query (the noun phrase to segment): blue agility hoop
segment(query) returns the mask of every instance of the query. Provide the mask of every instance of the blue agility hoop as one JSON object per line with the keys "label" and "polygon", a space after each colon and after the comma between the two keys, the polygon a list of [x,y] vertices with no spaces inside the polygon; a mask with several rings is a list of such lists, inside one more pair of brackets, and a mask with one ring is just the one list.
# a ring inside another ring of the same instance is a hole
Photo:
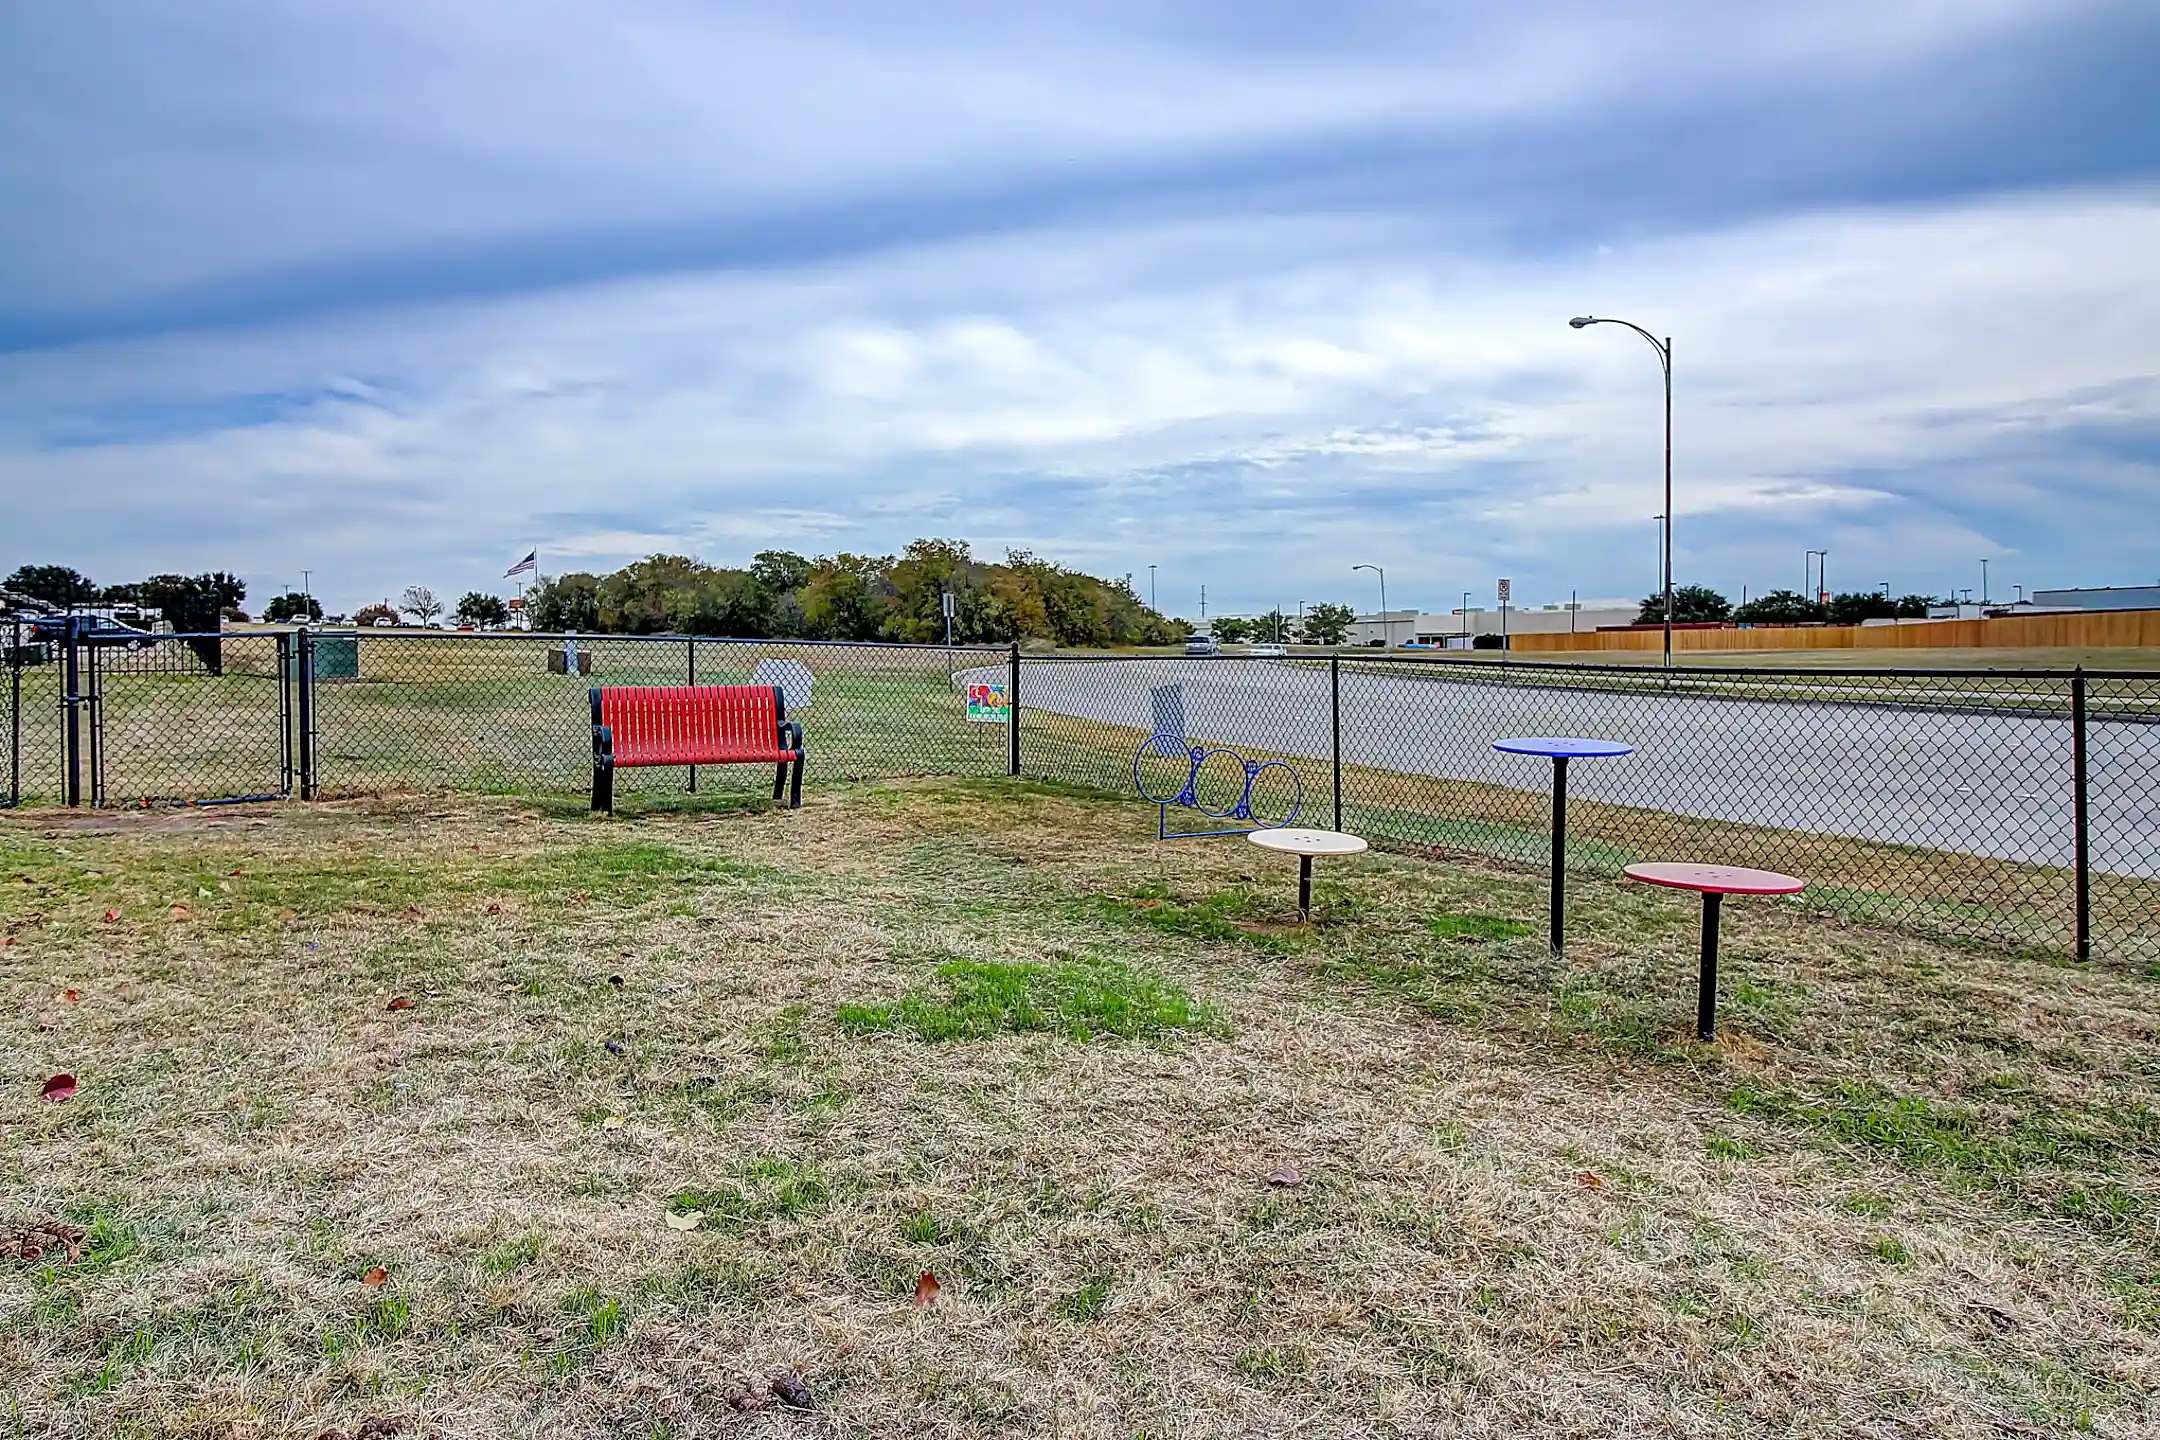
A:
{"label": "blue agility hoop", "polygon": [[[1303,798],[1302,778],[1295,768],[1278,759],[1255,763],[1230,747],[1193,745],[1182,736],[1164,733],[1150,736],[1135,753],[1132,769],[1135,788],[1141,797],[1159,808],[1158,839],[1189,838],[1246,834],[1289,826],[1299,814]],[[1214,809],[1200,802],[1197,786],[1203,764],[1214,755],[1227,755],[1242,770],[1242,783],[1235,801],[1226,809]],[[1280,820],[1270,821],[1256,817],[1252,809],[1253,788],[1259,777],[1267,770],[1280,769],[1290,777],[1294,790],[1289,810]],[[1186,767],[1182,783],[1170,796],[1151,792],[1141,763],[1151,755],[1164,759],[1183,757]],[[1172,807],[1196,811],[1209,818],[1239,822],[1243,828],[1170,831],[1167,817]]]}

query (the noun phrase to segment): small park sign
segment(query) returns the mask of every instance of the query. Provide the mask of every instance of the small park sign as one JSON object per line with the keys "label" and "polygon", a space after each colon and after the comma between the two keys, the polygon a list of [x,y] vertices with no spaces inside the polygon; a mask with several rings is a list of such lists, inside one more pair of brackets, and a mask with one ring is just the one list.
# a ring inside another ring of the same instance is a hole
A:
{"label": "small park sign", "polygon": [[966,717],[969,722],[1007,724],[1011,719],[1010,703],[1006,685],[1001,683],[970,683],[966,689]]}

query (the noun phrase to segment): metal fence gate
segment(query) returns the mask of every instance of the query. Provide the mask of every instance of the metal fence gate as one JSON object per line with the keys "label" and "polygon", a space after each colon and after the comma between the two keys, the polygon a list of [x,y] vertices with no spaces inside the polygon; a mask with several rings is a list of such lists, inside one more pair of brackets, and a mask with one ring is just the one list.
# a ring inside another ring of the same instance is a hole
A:
{"label": "metal fence gate", "polygon": [[62,648],[65,716],[65,772],[72,802],[79,792],[92,806],[205,803],[281,798],[292,792],[295,672],[290,634],[265,634],[157,636],[154,640],[109,641],[89,634]]}

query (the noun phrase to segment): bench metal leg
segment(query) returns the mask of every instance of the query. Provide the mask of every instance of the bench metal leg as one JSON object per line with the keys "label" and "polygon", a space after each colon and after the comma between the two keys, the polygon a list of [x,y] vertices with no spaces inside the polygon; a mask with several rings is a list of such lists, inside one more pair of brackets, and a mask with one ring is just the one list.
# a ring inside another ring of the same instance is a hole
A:
{"label": "bench metal leg", "polygon": [[789,809],[800,809],[801,803],[803,769],[806,757],[806,751],[798,748],[798,755],[793,764],[789,805]]}
{"label": "bench metal leg", "polygon": [[595,765],[593,773],[592,812],[613,815],[613,766]]}
{"label": "bench metal leg", "polygon": [[789,762],[783,761],[776,766],[776,773],[772,796],[773,801],[777,803],[783,799],[789,768]]}
{"label": "bench metal leg", "polygon": [[1714,1041],[1718,950],[1721,893],[1706,891],[1703,895],[1703,913],[1698,993],[1697,1026],[1699,1040],[1706,1043]]}

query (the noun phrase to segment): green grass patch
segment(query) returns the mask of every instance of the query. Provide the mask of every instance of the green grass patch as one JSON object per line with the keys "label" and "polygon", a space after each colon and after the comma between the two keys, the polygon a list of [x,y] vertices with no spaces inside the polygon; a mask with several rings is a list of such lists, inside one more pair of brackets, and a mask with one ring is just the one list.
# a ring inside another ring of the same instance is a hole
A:
{"label": "green grass patch", "polygon": [[1759,1118],[1808,1129],[1823,1137],[1891,1153],[1913,1167],[1953,1171],[1992,1183],[2006,1180],[2031,1166],[2087,1164],[2112,1158],[2117,1146],[2090,1129],[2070,1124],[2055,1115],[2030,1114],[2002,1126],[1967,1108],[1918,1096],[1898,1095],[1867,1084],[1849,1083],[1817,1097],[1742,1081],[1727,1098],[1733,1109]]}
{"label": "green grass patch", "polygon": [[1496,942],[1520,938],[1533,934],[1536,928],[1532,923],[1506,917],[1483,914],[1451,914],[1427,917],[1425,923],[1433,935],[1444,940],[1475,942]]}
{"label": "green grass patch", "polygon": [[1096,1276],[1088,1279],[1074,1291],[1060,1298],[1055,1307],[1058,1316],[1074,1323],[1092,1323],[1100,1321],[1106,1313],[1110,1294],[1110,1282],[1106,1277]]}
{"label": "green grass patch", "polygon": [[851,1033],[906,1032],[931,1043],[981,1039],[1002,1033],[1049,1032],[1084,1041],[1102,1037],[1133,1039],[1158,1038],[1174,1032],[1228,1033],[1217,1010],[1175,985],[1138,967],[1091,960],[1037,964],[956,959],[940,965],[935,973],[940,989],[920,988],[891,1003],[843,1004],[837,1009],[838,1024]]}
{"label": "green grass patch", "polygon": [[741,1167],[738,1182],[679,1189],[670,1196],[666,1208],[675,1213],[702,1212],[709,1227],[738,1226],[772,1220],[795,1220],[822,1209],[833,1199],[835,1186],[817,1165],[777,1156],[760,1156]]}

